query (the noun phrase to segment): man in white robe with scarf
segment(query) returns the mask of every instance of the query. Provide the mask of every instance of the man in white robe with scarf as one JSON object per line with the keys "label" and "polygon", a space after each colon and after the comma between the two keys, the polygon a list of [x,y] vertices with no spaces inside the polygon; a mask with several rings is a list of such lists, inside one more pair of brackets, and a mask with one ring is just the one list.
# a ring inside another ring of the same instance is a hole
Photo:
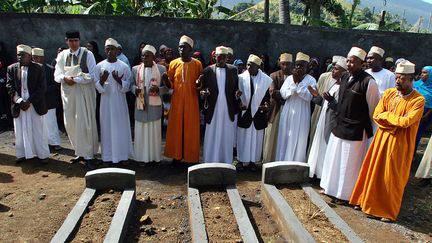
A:
{"label": "man in white robe with scarf", "polygon": [[80,33],[77,31],[71,31],[66,33],[66,42],[69,48],[59,53],[56,59],[54,78],[56,82],[61,83],[61,90],[64,113],[64,121],[66,130],[70,141],[75,151],[76,158],[71,159],[72,164],[84,160],[88,169],[95,169],[93,158],[98,151],[98,138],[96,120],[96,95],[95,84],[93,80],[94,74],[94,70],[96,63],[93,53],[85,48],[80,46]]}
{"label": "man in white robe with scarf", "polygon": [[235,134],[236,130],[235,115],[238,109],[238,102],[236,94],[238,90],[238,76],[236,67],[227,63],[229,51],[228,47],[220,46],[215,50],[216,60],[216,64],[209,66],[203,70],[203,75],[199,76],[202,84],[201,96],[204,101],[203,110],[206,122],[203,151],[203,161],[207,163],[211,163],[215,162],[232,164],[233,160],[233,148],[235,144]]}
{"label": "man in white robe with scarf", "polygon": [[16,164],[32,158],[37,157],[41,163],[48,163],[49,152],[47,133],[44,122],[44,116],[48,110],[46,106],[45,99],[46,84],[44,71],[42,66],[31,61],[31,48],[26,45],[17,45],[17,58],[18,62],[11,65],[7,68],[7,81],[6,85],[8,92],[12,99],[12,116],[14,120],[15,146],[17,160]]}
{"label": "man in white robe with scarf", "polygon": [[116,40],[108,38],[105,43],[105,52],[108,58],[96,65],[94,72],[94,77],[96,88],[101,95],[100,112],[101,136],[101,155],[103,163],[117,163],[121,162],[127,164],[129,158],[133,158],[133,151],[129,115],[125,93],[129,91],[131,71],[129,67],[123,62],[118,59],[116,53],[118,44]]}
{"label": "man in white robe with scarf", "polygon": [[251,54],[248,59],[247,64],[247,70],[240,75],[239,76],[239,89],[241,92],[240,101],[241,99],[241,110],[238,115],[237,142],[237,158],[238,162],[236,166],[238,170],[242,170],[244,166],[248,166],[253,171],[257,169],[255,163],[261,161],[264,135],[264,130],[267,126],[267,113],[269,109],[268,105],[270,101],[270,97],[269,90],[272,80],[269,76],[259,69],[262,61],[258,56]]}
{"label": "man in white robe with scarf", "polygon": [[276,161],[295,161],[306,162],[306,156],[307,140],[309,132],[310,124],[311,108],[310,104],[312,97],[308,89],[309,86],[316,87],[316,79],[307,73],[307,69],[310,58],[309,56],[301,52],[296,54],[295,67],[292,75],[288,76],[280,90],[280,97],[285,100],[285,104],[281,107],[276,155]]}
{"label": "man in white robe with scarf", "polygon": [[315,134],[312,140],[309,154],[307,162],[309,165],[309,177],[313,178],[315,174],[318,179],[322,178],[323,160],[324,159],[328,141],[331,131],[335,124],[336,111],[328,107],[328,101],[323,98],[326,93],[333,96],[337,101],[339,94],[340,78],[347,72],[346,58],[341,57],[332,68],[331,75],[333,80],[331,86],[327,87],[327,90],[320,92],[319,88],[308,87],[310,92],[315,97],[311,100],[318,106],[323,108],[320,110]]}
{"label": "man in white robe with scarf", "polygon": [[134,153],[135,155],[134,160],[141,163],[139,165],[145,165],[144,163],[160,162],[162,150],[161,120],[163,111],[162,106],[162,101],[161,96],[169,92],[165,86],[161,86],[161,80],[162,76],[166,76],[166,68],[162,65],[156,64],[155,61],[156,50],[154,46],[146,45],[141,51],[142,64],[132,67],[131,91],[136,97],[135,108]]}
{"label": "man in white robe with scarf", "polygon": [[323,163],[323,167],[322,176],[320,184],[323,193],[335,197],[334,202],[338,204],[346,204],[350,198],[362,165],[363,160],[368,148],[368,139],[373,136],[373,122],[372,118],[375,108],[379,101],[379,93],[378,86],[374,79],[361,68],[366,56],[366,52],[358,47],[352,47],[347,56],[347,63],[348,73],[341,78],[338,100],[328,94],[323,96],[329,103],[329,107],[334,106],[338,113],[336,118],[336,122],[329,139]]}

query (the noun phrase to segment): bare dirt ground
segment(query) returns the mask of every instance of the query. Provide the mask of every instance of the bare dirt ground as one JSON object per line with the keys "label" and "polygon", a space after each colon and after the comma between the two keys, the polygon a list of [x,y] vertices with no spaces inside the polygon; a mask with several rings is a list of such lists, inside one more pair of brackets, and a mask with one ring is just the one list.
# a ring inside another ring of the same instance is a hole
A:
{"label": "bare dirt ground", "polygon": [[[0,135],[0,242],[49,242],[79,198],[85,187],[84,177],[86,170],[84,164],[72,164],[68,161],[73,157],[73,152],[65,136],[62,136],[64,150],[52,154],[49,163],[45,165],[34,161],[28,161],[21,164],[14,164],[13,132],[5,132]],[[137,210],[129,228],[127,242],[190,242],[187,202],[187,166],[172,167],[168,161],[164,161],[154,166],[140,167],[132,163],[125,168],[135,170],[137,174]],[[418,188],[416,179],[411,179],[406,190],[402,207],[398,222],[390,224],[367,218],[363,213],[346,206],[330,205],[354,230],[362,238],[369,242],[432,242],[432,187]],[[286,242],[278,233],[274,223],[261,203],[260,194],[260,172],[246,172],[238,174],[237,187],[261,242]],[[106,225],[96,221],[88,226],[95,231],[101,231]],[[96,201],[93,210],[108,210]],[[139,222],[144,216],[149,216],[144,222]],[[413,165],[416,169],[420,156]],[[88,240],[74,239],[83,242],[91,242]],[[330,202],[329,197],[323,196],[326,201]]]}
{"label": "bare dirt ground", "polygon": [[[121,197],[122,192],[108,191],[109,192],[104,191],[99,193],[99,194],[96,198],[91,205],[89,205],[87,214],[82,218],[81,224],[72,241],[73,243],[84,242],[102,242],[110,226],[111,221],[114,215],[116,210],[116,206],[119,202]],[[93,227],[98,224],[97,228]]]}
{"label": "bare dirt ground", "polygon": [[224,188],[207,188],[203,190],[200,188],[200,197],[206,226],[207,234],[209,242],[242,242],[241,237],[239,229],[236,223],[235,217],[230,205],[228,194]]}

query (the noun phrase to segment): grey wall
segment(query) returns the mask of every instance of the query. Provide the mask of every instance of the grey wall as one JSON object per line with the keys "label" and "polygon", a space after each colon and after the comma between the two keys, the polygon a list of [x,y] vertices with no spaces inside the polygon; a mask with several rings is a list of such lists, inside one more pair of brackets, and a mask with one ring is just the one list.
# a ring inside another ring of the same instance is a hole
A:
{"label": "grey wall", "polygon": [[15,54],[15,45],[23,43],[44,48],[48,59],[54,58],[57,48],[64,44],[64,33],[69,30],[76,29],[81,32],[81,44],[84,45],[87,41],[96,40],[102,52],[102,47],[106,38],[113,37],[121,43],[127,56],[132,60],[138,51],[138,46],[141,41],[145,41],[158,48],[160,44],[165,44],[171,47],[176,47],[180,36],[185,33],[195,40],[195,49],[201,50],[207,60],[211,50],[217,45],[225,45],[233,47],[235,57],[246,59],[251,48],[268,53],[273,63],[281,52],[295,53],[299,51],[305,52],[311,56],[325,57],[337,54],[346,56],[351,46],[356,45],[368,51],[372,45],[378,45],[386,50],[386,54],[395,58],[404,57],[416,63],[418,67],[431,63],[429,43],[432,43],[432,34],[422,34],[338,29],[292,26],[287,27],[279,24],[271,24],[216,20],[175,19],[163,18],[135,17],[107,16],[65,15],[43,14],[16,14],[2,13],[0,17],[0,41],[5,42],[10,54]]}

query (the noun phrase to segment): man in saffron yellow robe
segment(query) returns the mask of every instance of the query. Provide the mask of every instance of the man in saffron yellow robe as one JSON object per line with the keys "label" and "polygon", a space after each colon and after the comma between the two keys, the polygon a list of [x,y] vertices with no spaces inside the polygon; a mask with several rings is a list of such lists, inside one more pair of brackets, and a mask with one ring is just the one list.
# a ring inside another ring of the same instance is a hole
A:
{"label": "man in saffron yellow robe", "polygon": [[416,133],[423,113],[425,101],[424,97],[412,88],[415,69],[415,65],[407,60],[397,65],[396,72],[396,88],[391,88],[385,91],[375,110],[373,118],[379,127],[365,158],[358,178],[349,203],[360,207],[364,213],[380,218],[383,221],[395,221],[399,213],[405,186],[409,177],[412,158],[414,153]]}
{"label": "man in saffron yellow robe", "polygon": [[169,112],[165,152],[165,156],[172,158],[176,162],[183,159],[187,163],[198,163],[200,150],[200,120],[198,90],[199,84],[196,83],[202,71],[202,64],[197,60],[191,57],[193,45],[193,40],[187,36],[182,36],[179,43],[179,49],[180,57],[170,62],[168,73],[168,80],[163,80],[166,86],[174,90],[171,100],[171,107]]}

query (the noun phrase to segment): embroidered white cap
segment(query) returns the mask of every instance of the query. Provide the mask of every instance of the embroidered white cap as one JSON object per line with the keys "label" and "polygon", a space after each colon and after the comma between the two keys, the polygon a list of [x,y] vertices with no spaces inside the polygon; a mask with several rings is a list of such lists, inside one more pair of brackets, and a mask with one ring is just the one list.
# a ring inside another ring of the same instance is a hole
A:
{"label": "embroidered white cap", "polygon": [[415,73],[415,64],[410,62],[411,61],[405,60],[398,64],[396,68],[395,73],[404,74],[411,74]]}
{"label": "embroidered white cap", "polygon": [[248,63],[250,62],[254,63],[259,66],[261,65],[262,61],[263,60],[259,57],[253,54],[250,54],[247,61]]}
{"label": "embroidered white cap", "polygon": [[336,63],[336,65],[340,66],[341,67],[346,70],[348,69],[346,59],[345,57],[341,57]]}
{"label": "embroidered white cap", "polygon": [[376,46],[372,46],[368,54],[372,54],[375,53],[381,56],[382,57],[384,57],[384,53],[385,53],[384,49],[381,48]]}
{"label": "embroidered white cap", "polygon": [[34,56],[39,56],[43,57],[44,55],[44,49],[40,48],[33,48],[32,51],[31,55],[32,54]]}
{"label": "embroidered white cap", "polygon": [[107,46],[111,46],[118,47],[119,45],[119,44],[116,40],[112,38],[108,38],[105,42],[105,47]]}
{"label": "embroidered white cap", "polygon": [[310,60],[309,54],[308,56],[307,54],[300,52],[298,52],[296,56],[296,61],[304,61],[309,62]]}
{"label": "embroidered white cap", "polygon": [[153,53],[154,56],[156,53],[156,48],[154,46],[150,45],[147,44],[142,50],[142,54],[147,51]]}
{"label": "embroidered white cap", "polygon": [[386,59],[385,57],[385,62],[392,62],[393,64],[394,60],[392,57],[387,57]]}
{"label": "embroidered white cap", "polygon": [[22,44],[21,44],[16,47],[17,49],[17,54],[21,52],[23,52],[31,55],[31,52],[32,48],[30,46]]}
{"label": "embroidered white cap", "polygon": [[217,48],[216,46],[215,54],[217,55],[226,54],[230,53],[228,51],[228,48],[224,46],[219,46]]}
{"label": "embroidered white cap", "polygon": [[193,40],[188,36],[184,35],[180,38],[179,45],[186,43],[188,44],[193,48],[194,41],[193,43]]}
{"label": "embroidered white cap", "polygon": [[279,62],[292,62],[292,54],[286,53],[282,53],[279,58]]}
{"label": "embroidered white cap", "polygon": [[334,55],[332,58],[332,63],[335,63],[339,61],[339,59],[344,58],[345,58],[345,57],[337,55]]}
{"label": "embroidered white cap", "polygon": [[359,58],[363,61],[364,61],[367,54],[364,50],[358,47],[352,47],[350,51],[347,56],[347,57],[354,56],[358,57]]}

